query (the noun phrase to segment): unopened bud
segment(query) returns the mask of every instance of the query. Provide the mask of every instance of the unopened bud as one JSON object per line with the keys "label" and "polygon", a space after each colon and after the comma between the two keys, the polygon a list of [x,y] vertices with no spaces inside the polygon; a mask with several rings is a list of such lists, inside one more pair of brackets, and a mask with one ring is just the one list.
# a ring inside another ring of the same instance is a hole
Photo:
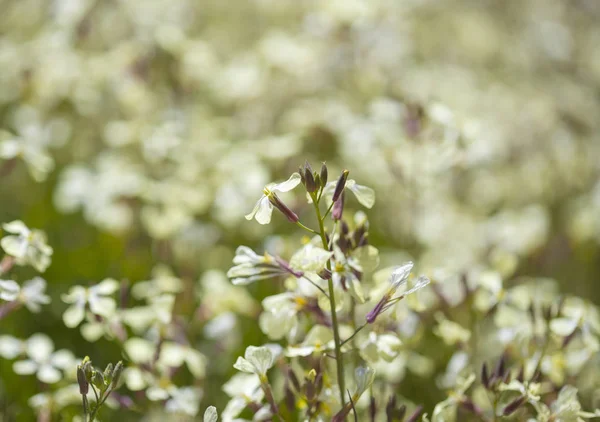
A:
{"label": "unopened bud", "polygon": [[270,192],[268,196],[269,200],[273,206],[283,213],[290,222],[295,223],[299,221],[299,217],[281,201],[281,200],[274,192]]}
{"label": "unopened bud", "polygon": [[326,183],[327,185],[328,177],[328,170],[326,165],[323,161],[320,171],[320,183],[321,187],[325,187]]}
{"label": "unopened bud", "polygon": [[80,394],[85,395],[88,393],[89,389],[89,384],[86,378],[82,365],[78,365],[77,368],[77,380],[79,387]]}
{"label": "unopened bud", "polygon": [[109,384],[111,383],[113,370],[113,364],[111,363],[109,363],[106,368],[103,374],[105,381]]}
{"label": "unopened bud", "polygon": [[515,412],[521,405],[525,402],[526,398],[525,396],[522,396],[518,398],[509,403],[504,409],[503,412],[503,416],[508,416]]}
{"label": "unopened bud", "polygon": [[336,202],[344,190],[347,179],[349,174],[349,170],[344,170],[338,180],[336,185],[332,199],[333,202]]}
{"label": "unopened bud", "polygon": [[101,372],[97,371],[95,371],[92,376],[91,383],[95,386],[102,391],[103,391],[106,385],[105,386],[104,378]]}
{"label": "unopened bud", "polygon": [[326,268],[323,268],[318,274],[320,278],[321,278],[325,280],[329,280],[332,276],[332,271]]}
{"label": "unopened bud", "polygon": [[124,362],[120,361],[115,365],[113,372],[112,373],[112,382],[111,384],[112,388],[116,388],[119,381],[122,373],[123,371],[123,363]]}
{"label": "unopened bud", "polygon": [[312,193],[316,191],[317,191],[318,187],[317,182],[314,177],[312,171],[306,170],[304,177],[305,177],[305,182],[304,184],[306,188],[307,192]]}
{"label": "unopened bud", "polygon": [[335,202],[333,206],[332,213],[332,218],[337,221],[341,220],[343,214],[344,204],[344,198],[345,196],[343,191],[342,194]]}

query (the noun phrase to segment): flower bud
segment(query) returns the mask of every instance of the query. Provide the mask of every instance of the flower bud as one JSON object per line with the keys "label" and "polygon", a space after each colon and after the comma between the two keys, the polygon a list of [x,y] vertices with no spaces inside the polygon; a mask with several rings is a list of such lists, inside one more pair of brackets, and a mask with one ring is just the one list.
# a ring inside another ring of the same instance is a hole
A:
{"label": "flower bud", "polygon": [[123,363],[124,362],[120,361],[115,365],[113,372],[112,373],[112,382],[111,384],[112,388],[116,388],[119,381],[122,373],[123,371]]}
{"label": "flower bud", "polygon": [[88,393],[89,389],[89,384],[86,378],[82,365],[78,365],[77,368],[77,381],[79,386],[79,390],[80,394],[85,395]]}
{"label": "flower bud", "polygon": [[103,376],[105,380],[108,384],[110,384],[112,380],[113,367],[113,363],[109,363],[106,368],[103,374]]}
{"label": "flower bud", "polygon": [[320,171],[320,186],[324,188],[327,183],[328,179],[328,170],[326,165],[323,161]]}
{"label": "flower bud", "polygon": [[340,197],[335,202],[333,206],[332,213],[332,218],[337,221],[341,220],[343,214],[344,202],[344,193],[342,190],[342,193]]}
{"label": "flower bud", "polygon": [[332,271],[326,268],[323,268],[318,274],[320,278],[324,279],[325,280],[329,280],[332,276]]}
{"label": "flower bud", "polygon": [[525,402],[526,398],[525,396],[522,396],[518,398],[509,403],[504,409],[503,412],[503,416],[508,416],[515,412],[521,405]]}
{"label": "flower bud", "polygon": [[304,176],[305,182],[304,184],[308,193],[314,193],[318,188],[317,183],[315,180],[312,170],[306,169],[305,167],[305,172]]}
{"label": "flower bud", "polygon": [[269,200],[273,206],[283,213],[290,222],[295,223],[299,221],[299,217],[281,201],[281,200],[274,192],[270,192],[268,196]]}
{"label": "flower bud", "polygon": [[98,371],[94,371],[93,375],[91,380],[92,384],[102,391],[103,391],[106,386],[104,380],[102,373]]}
{"label": "flower bud", "polygon": [[349,170],[344,170],[338,180],[336,185],[332,199],[333,202],[336,202],[344,190],[347,179],[349,174]]}

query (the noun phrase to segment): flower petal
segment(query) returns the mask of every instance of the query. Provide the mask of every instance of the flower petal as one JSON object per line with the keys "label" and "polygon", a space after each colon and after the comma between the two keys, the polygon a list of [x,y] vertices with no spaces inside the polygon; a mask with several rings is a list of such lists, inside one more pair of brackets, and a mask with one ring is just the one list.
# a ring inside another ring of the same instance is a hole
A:
{"label": "flower petal", "polygon": [[31,336],[27,341],[27,350],[28,354],[33,360],[37,362],[41,362],[47,360],[53,352],[54,348],[54,343],[46,334],[38,333]]}
{"label": "flower petal", "polygon": [[97,284],[91,287],[90,289],[93,293],[101,295],[109,295],[113,293],[118,290],[120,285],[118,281],[108,278]]}
{"label": "flower petal", "polygon": [[116,309],[116,303],[114,299],[108,297],[96,296],[90,296],[89,301],[90,309],[92,313],[105,317],[109,317],[113,315]]}
{"label": "flower petal", "polygon": [[13,301],[19,296],[20,286],[14,280],[0,280],[0,299],[8,301]]}
{"label": "flower petal", "polygon": [[41,366],[37,372],[37,378],[41,381],[48,384],[52,384],[57,382],[61,380],[62,376],[61,372],[49,364],[46,364]]}
{"label": "flower petal", "polygon": [[273,209],[273,206],[266,196],[259,201],[258,208],[254,216],[256,220],[259,224],[265,225],[270,223]]}
{"label": "flower petal", "polygon": [[203,422],[217,422],[218,418],[216,407],[212,406],[209,406],[206,410],[203,417]]}
{"label": "flower petal", "polygon": [[68,328],[73,328],[80,324],[83,320],[85,315],[85,307],[78,304],[75,304],[71,306],[64,312],[62,317],[63,321]]}
{"label": "flower petal", "polygon": [[21,360],[23,361],[18,361],[13,364],[13,371],[20,375],[29,375],[34,373],[37,371],[38,367],[37,363],[32,360]]}
{"label": "flower petal", "polygon": [[355,196],[360,204],[370,209],[374,205],[375,201],[375,191],[368,187],[356,184],[355,180],[349,179],[346,183],[346,188],[350,190]]}
{"label": "flower petal", "polygon": [[287,192],[295,188],[301,182],[301,178],[300,173],[296,172],[291,175],[287,181],[277,184],[269,188],[272,191]]}

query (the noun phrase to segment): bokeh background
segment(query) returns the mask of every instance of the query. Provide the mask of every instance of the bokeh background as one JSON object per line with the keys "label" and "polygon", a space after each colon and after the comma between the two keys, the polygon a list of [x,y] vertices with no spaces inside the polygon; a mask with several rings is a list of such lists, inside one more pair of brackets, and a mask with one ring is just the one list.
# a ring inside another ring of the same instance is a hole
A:
{"label": "bokeh background", "polygon": [[[195,346],[211,359],[204,386],[203,406],[227,402],[219,387],[234,372],[231,365],[244,346],[266,341],[255,322],[259,299],[277,290],[269,285],[251,286],[255,305],[224,302],[211,307],[211,280],[227,270],[237,244],[286,251],[289,239],[298,240],[297,228],[278,216],[269,227],[244,220],[267,182],[284,179],[307,159],[316,167],[325,160],[334,176],[347,167],[355,180],[376,190],[377,203],[369,213],[372,244],[379,247],[383,262],[401,250],[419,259],[421,267],[453,272],[480,265],[493,265],[510,278],[525,275],[558,279],[562,290],[600,303],[600,32],[600,3],[594,0],[512,0],[506,1],[368,0],[0,0],[0,222],[19,219],[46,232],[54,252],[52,265],[44,274],[53,301],[42,314],[16,313],[0,321],[0,333],[26,337],[39,331],[50,335],[57,345],[101,364],[121,358],[119,346],[108,341],[86,342],[77,329],[65,329],[61,316],[67,306],[59,297],[74,284],[90,285],[110,276],[131,284],[150,279],[157,265],[168,266],[184,283],[186,292],[178,297],[177,311],[188,323]],[[26,400],[42,388],[34,378],[15,376],[8,361],[0,361],[0,420],[33,421],[34,415]],[[226,354],[202,330],[209,320],[232,310],[238,322]],[[420,381],[413,381],[412,399],[431,405],[444,396],[432,389],[413,389]],[[122,420],[141,420],[139,412],[122,411]],[[303,216],[304,203],[290,203]],[[18,276],[27,277],[29,269],[17,269]]]}

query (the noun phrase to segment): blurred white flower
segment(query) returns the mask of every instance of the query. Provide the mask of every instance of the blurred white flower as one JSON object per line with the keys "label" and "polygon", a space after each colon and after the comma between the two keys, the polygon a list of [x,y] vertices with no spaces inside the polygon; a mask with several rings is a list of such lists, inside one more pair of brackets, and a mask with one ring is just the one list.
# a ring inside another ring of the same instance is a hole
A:
{"label": "blurred white flower", "polygon": [[47,283],[42,277],[35,277],[34,278],[23,283],[18,299],[22,303],[26,306],[28,310],[35,313],[40,312],[41,308],[41,305],[49,304],[51,302],[51,298],[45,294]]}
{"label": "blurred white flower", "polygon": [[72,286],[67,295],[61,295],[64,302],[73,304],[63,313],[63,320],[66,326],[70,328],[76,327],[83,321],[85,314],[86,304],[88,304],[91,311],[94,314],[106,317],[112,316],[116,309],[116,301],[110,296],[119,289],[119,283],[113,279],[106,279],[101,282],[91,287],[87,288],[80,286]]}
{"label": "blurred white flower", "polygon": [[24,351],[26,350],[26,343],[18,338],[8,335],[0,335],[0,357],[7,359],[13,359],[20,355]]}
{"label": "blurred white flower", "polygon": [[30,230],[21,220],[17,220],[2,225],[5,231],[14,235],[6,236],[0,240],[0,244],[7,254],[15,257],[17,265],[30,265],[40,272],[44,272],[51,263],[51,257],[53,250],[47,243],[45,234],[38,230]]}
{"label": "blurred white flower", "polygon": [[233,367],[243,372],[256,374],[262,382],[266,381],[266,372],[273,366],[275,357],[272,350],[268,347],[263,346],[259,347],[253,346],[248,346],[243,357],[238,357]]}
{"label": "blurred white flower", "polygon": [[52,384],[57,382],[62,379],[63,375],[60,370],[67,371],[71,370],[77,365],[77,360],[73,354],[68,350],[64,349],[54,352],[54,345],[51,339],[44,334],[37,333],[30,337],[26,342],[26,352],[29,359],[18,361],[13,364],[13,369],[17,374],[24,375],[35,374],[39,380],[45,383]]}

